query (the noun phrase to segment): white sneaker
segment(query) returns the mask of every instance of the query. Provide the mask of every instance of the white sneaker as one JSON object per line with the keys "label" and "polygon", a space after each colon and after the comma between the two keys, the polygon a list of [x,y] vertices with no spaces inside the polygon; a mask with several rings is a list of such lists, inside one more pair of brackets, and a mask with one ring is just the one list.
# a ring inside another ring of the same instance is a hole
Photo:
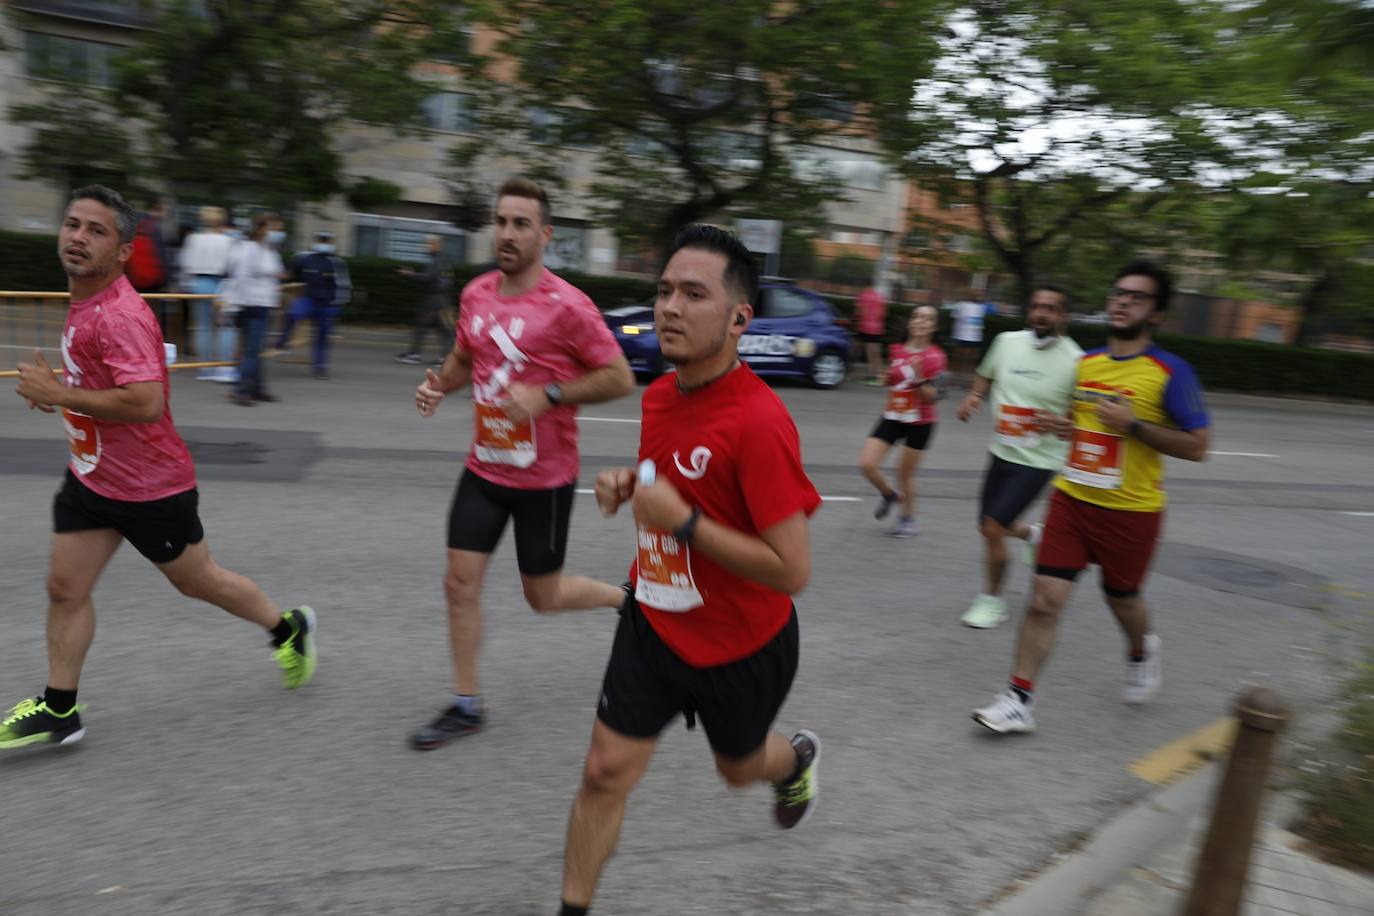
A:
{"label": "white sneaker", "polygon": [[1127,660],[1125,684],[1123,690],[1123,700],[1129,704],[1142,704],[1153,698],[1159,693],[1162,686],[1162,666],[1160,657],[1161,641],[1157,635],[1149,634],[1144,639],[1145,659],[1139,662]]}
{"label": "white sneaker", "polygon": [[981,594],[976,597],[967,611],[960,620],[966,626],[980,629],[997,627],[1007,619],[1007,613],[1005,600],[999,597],[986,594]]}
{"label": "white sneaker", "polygon": [[919,527],[913,520],[907,519],[901,519],[886,533],[890,537],[901,539],[913,537],[919,534]]}
{"label": "white sneaker", "polygon": [[1016,733],[1029,733],[1036,728],[1031,708],[1032,703],[1024,701],[1008,686],[995,697],[992,703],[985,707],[976,710],[971,714],[974,721],[999,734]]}
{"label": "white sneaker", "polygon": [[212,367],[201,370],[196,376],[196,380],[208,380],[212,381],[218,378],[218,371],[215,367]]}

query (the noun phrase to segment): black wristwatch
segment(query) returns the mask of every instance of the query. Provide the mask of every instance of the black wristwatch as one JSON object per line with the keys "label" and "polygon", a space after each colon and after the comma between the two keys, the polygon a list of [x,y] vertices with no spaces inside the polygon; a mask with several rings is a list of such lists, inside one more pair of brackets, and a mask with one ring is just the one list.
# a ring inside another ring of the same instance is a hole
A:
{"label": "black wristwatch", "polygon": [[694,537],[697,524],[702,514],[701,509],[694,506],[689,517],[680,528],[673,532],[673,536],[681,543],[689,545]]}
{"label": "black wristwatch", "polygon": [[556,406],[562,403],[563,394],[561,386],[555,383],[549,383],[544,388],[544,393],[552,405]]}
{"label": "black wristwatch", "polygon": [[1127,436],[1133,438],[1138,438],[1142,423],[1139,419],[1133,419],[1127,429]]}

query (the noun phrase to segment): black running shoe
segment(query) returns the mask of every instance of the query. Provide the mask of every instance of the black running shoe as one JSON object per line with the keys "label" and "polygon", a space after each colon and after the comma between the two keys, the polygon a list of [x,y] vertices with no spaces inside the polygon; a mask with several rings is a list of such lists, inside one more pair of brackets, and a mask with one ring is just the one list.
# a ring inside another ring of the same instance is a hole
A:
{"label": "black running shoe", "polygon": [[485,712],[467,713],[455,706],[451,705],[434,720],[414,733],[412,740],[413,746],[419,750],[435,749],[454,739],[478,732],[484,726]]}
{"label": "black running shoe", "polygon": [[878,520],[884,519],[889,513],[894,504],[898,501],[895,492],[881,495],[879,503],[874,511],[874,518]]}
{"label": "black running shoe", "polygon": [[809,730],[800,730],[790,742],[798,755],[799,764],[796,778],[789,782],[774,785],[775,799],[775,816],[780,828],[790,829],[800,825],[814,809],[818,795],[818,782],[817,771],[821,748],[818,736]]}
{"label": "black running shoe", "polygon": [[85,734],[79,713],[81,706],[73,707],[67,714],[59,716],[49,708],[42,696],[18,703],[0,723],[0,748],[16,748],[42,743],[69,745],[78,742]]}

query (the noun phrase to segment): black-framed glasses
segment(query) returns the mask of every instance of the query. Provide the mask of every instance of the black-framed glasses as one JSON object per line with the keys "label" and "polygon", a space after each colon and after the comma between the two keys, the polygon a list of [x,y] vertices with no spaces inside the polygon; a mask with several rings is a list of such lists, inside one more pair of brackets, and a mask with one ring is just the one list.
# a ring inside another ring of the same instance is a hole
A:
{"label": "black-framed glasses", "polygon": [[1107,292],[1107,297],[1109,300],[1114,299],[1121,299],[1133,304],[1139,304],[1152,301],[1157,298],[1156,294],[1146,292],[1137,290],[1130,290],[1113,286]]}

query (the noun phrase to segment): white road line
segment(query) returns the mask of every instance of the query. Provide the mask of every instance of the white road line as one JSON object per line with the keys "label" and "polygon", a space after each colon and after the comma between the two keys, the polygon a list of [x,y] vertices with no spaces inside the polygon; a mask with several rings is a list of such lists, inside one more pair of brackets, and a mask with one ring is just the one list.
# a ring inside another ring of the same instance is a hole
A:
{"label": "white road line", "polygon": [[[821,499],[827,502],[862,502],[863,498],[848,496],[822,496]],[[575,493],[583,495],[594,495],[594,489],[588,488],[576,488]]]}
{"label": "white road line", "polygon": [[1347,516],[1360,517],[1374,517],[1374,512],[1360,511],[1343,511],[1339,513]]}
{"label": "white road line", "polygon": [[1209,454],[1217,456],[1251,457],[1262,458],[1277,458],[1281,456],[1269,453],[1240,452],[1238,451],[1210,451]]}
{"label": "white road line", "polygon": [[640,424],[641,421],[637,419],[615,418],[606,418],[596,417],[580,416],[576,419],[580,421],[617,423]]}

